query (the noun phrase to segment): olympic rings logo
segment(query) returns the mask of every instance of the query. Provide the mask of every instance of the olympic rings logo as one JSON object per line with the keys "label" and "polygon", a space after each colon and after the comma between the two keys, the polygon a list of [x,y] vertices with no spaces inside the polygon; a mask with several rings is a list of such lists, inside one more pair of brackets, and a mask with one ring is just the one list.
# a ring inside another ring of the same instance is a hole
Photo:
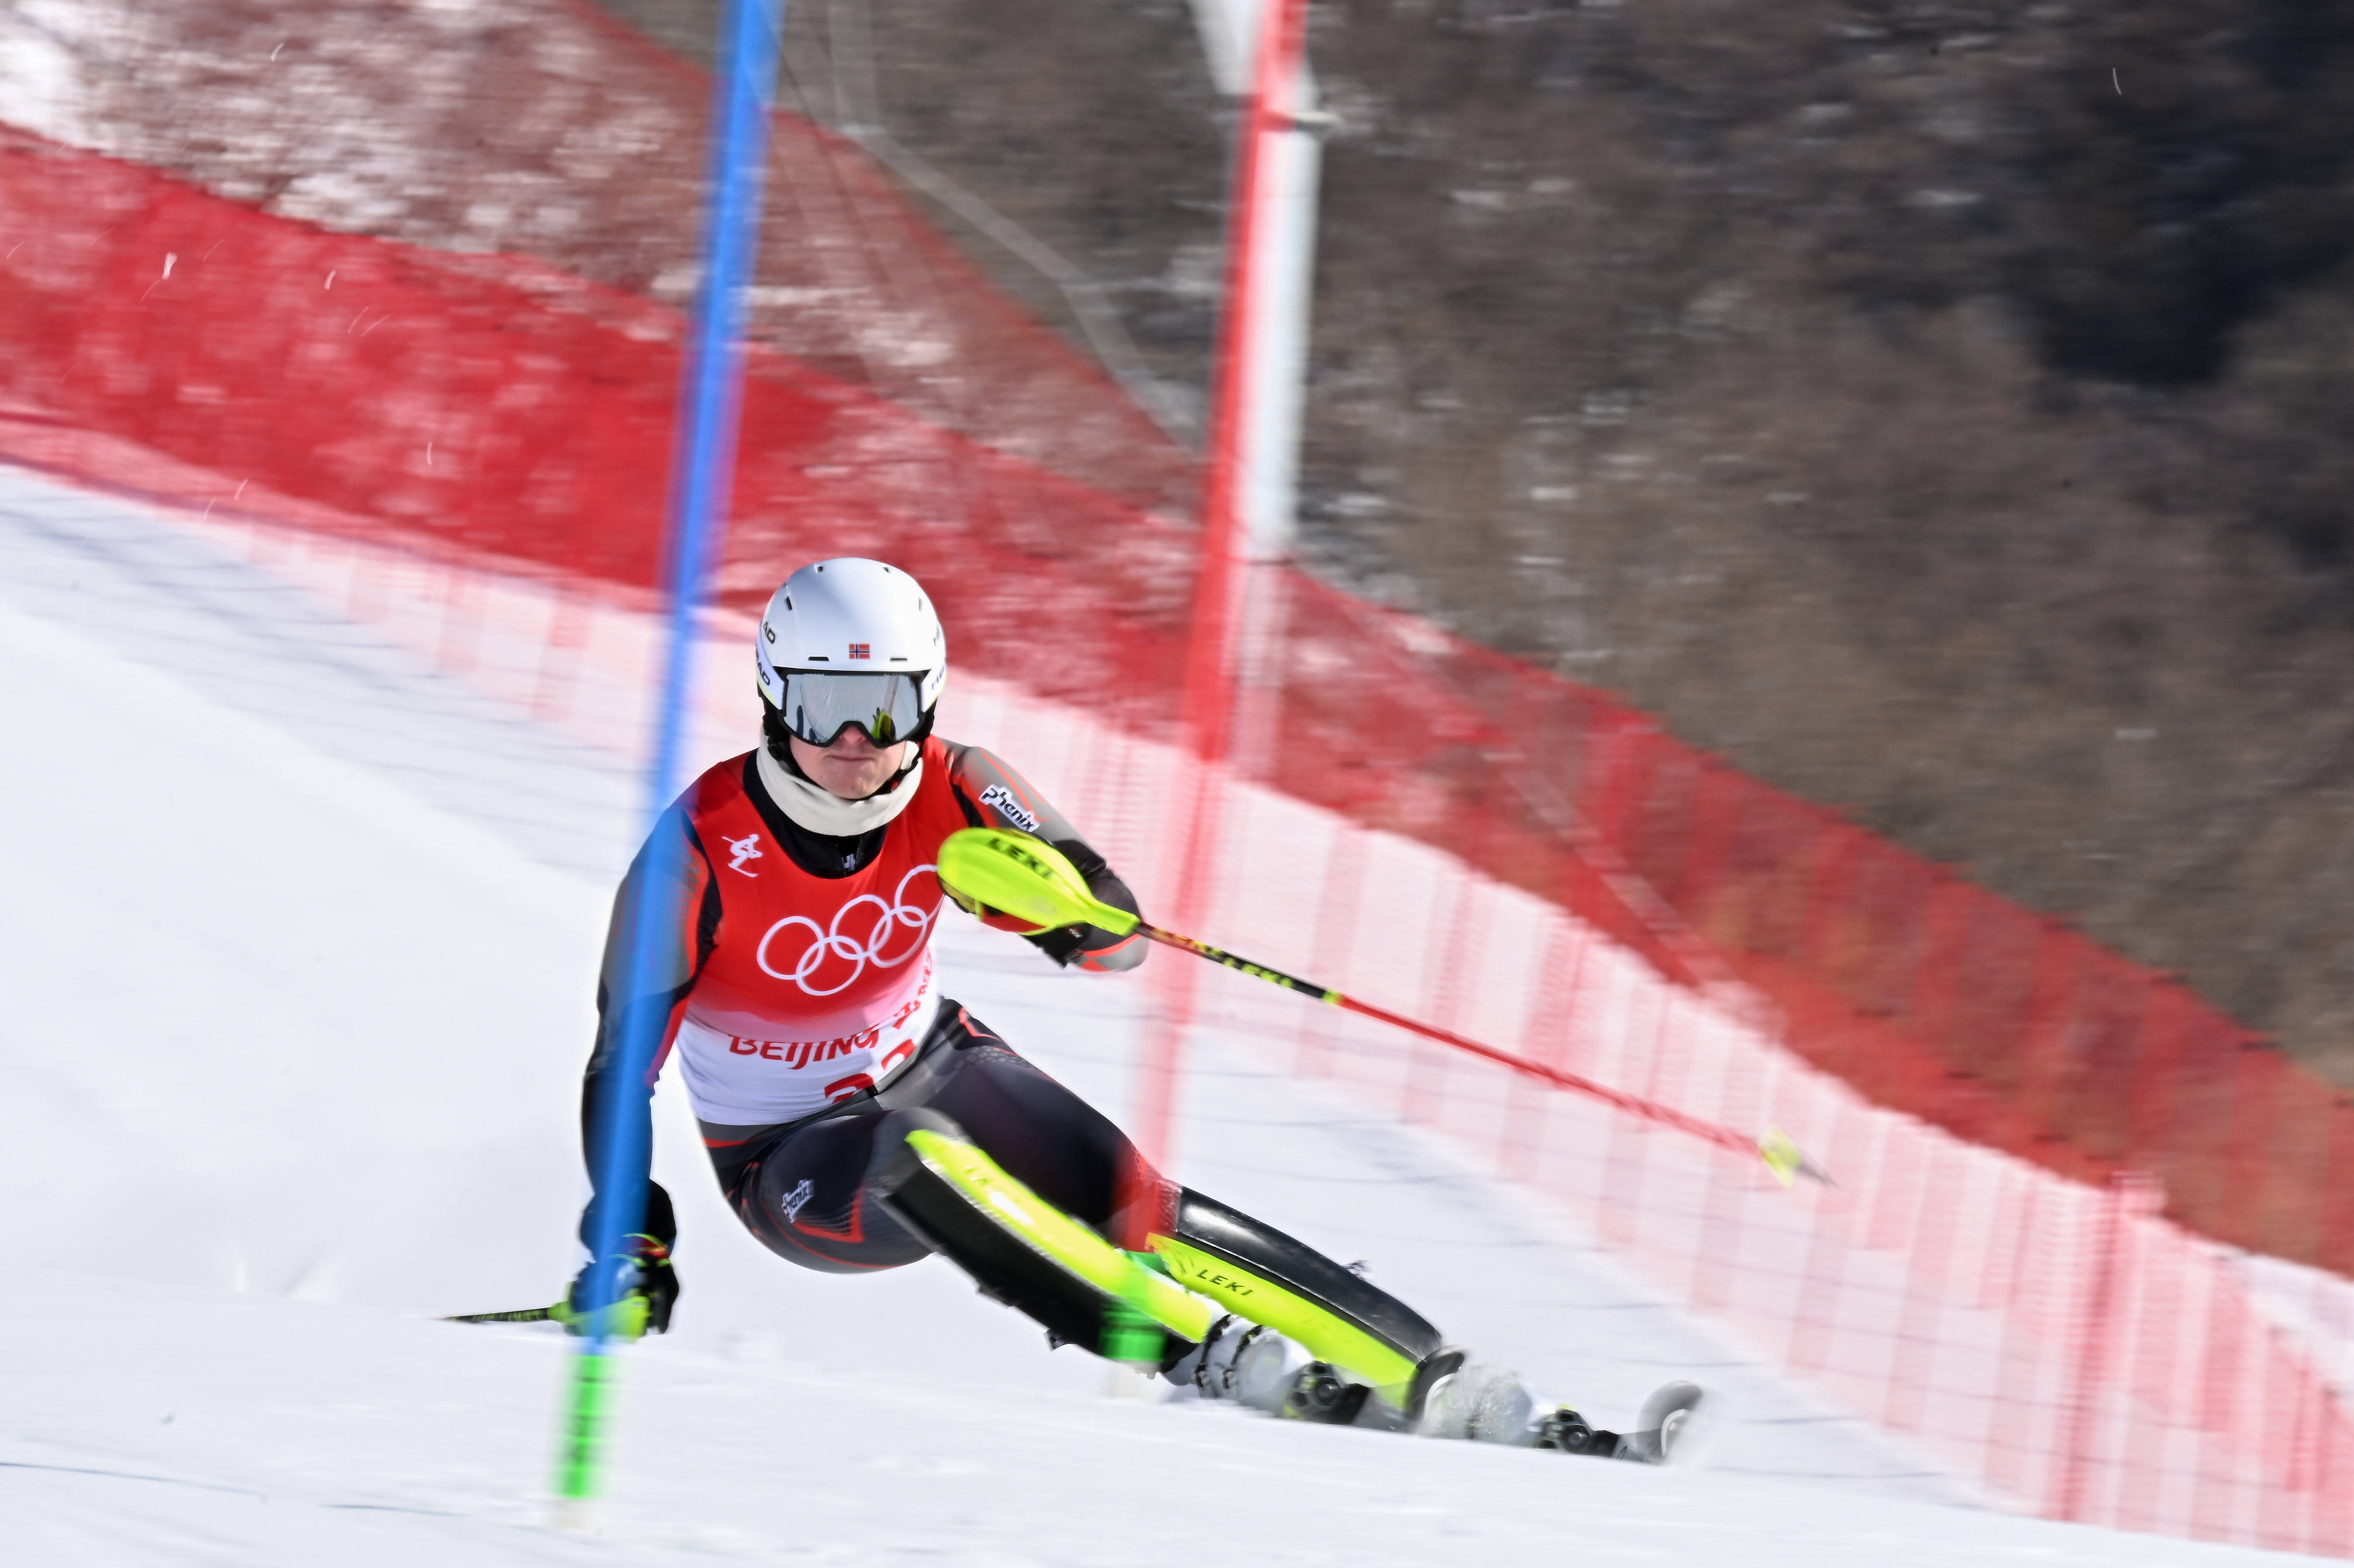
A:
{"label": "olympic rings logo", "polygon": [[[790,916],[777,921],[765,933],[755,953],[758,967],[770,977],[793,982],[811,996],[832,996],[859,980],[868,964],[888,969],[903,963],[923,949],[940,906],[937,896],[928,908],[905,902],[906,890],[917,876],[937,872],[936,864],[928,863],[913,868],[901,879],[889,903],[875,894],[862,895],[840,906],[826,928],[805,916]],[[789,969],[771,965],[769,948],[780,934],[794,927],[806,927],[811,941]],[[820,986],[811,982],[831,958],[850,965],[848,976],[836,984]],[[843,930],[854,913],[868,905],[874,908],[873,922],[863,938]],[[895,941],[904,932],[914,933],[901,945]]]}

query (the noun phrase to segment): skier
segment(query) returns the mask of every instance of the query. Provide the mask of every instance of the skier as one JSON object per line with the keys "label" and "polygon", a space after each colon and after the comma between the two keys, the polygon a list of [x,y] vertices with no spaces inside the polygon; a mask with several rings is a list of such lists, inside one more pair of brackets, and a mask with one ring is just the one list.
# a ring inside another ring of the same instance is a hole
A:
{"label": "skier", "polygon": [[[1172,1382],[1281,1414],[1656,1460],[1683,1408],[1652,1410],[1624,1441],[1564,1408],[1541,1412],[1514,1378],[1479,1373],[1425,1319],[1357,1275],[1257,1220],[1159,1176],[1108,1119],[1027,1061],[938,988],[930,939],[944,900],[935,863],[944,840],[970,826],[1009,830],[1055,846],[1102,902],[1136,913],[1131,892],[1059,811],[1001,759],[932,733],[948,666],[944,631],[926,593],[908,574],[874,560],[838,557],[796,570],[771,597],[755,639],[763,743],[705,772],[659,821],[618,895],[598,990],[599,1024],[582,1100],[593,1181],[604,1116],[632,1118],[635,1150],[650,1150],[652,1082],[673,1052],[722,1192],[746,1228],[784,1259],[818,1271],[861,1274],[944,1252],[987,1293],[1040,1322],[1051,1341],[1156,1367]],[[622,1331],[666,1330],[679,1291],[672,1199],[648,1181],[643,1213],[624,1216],[622,1252],[586,1266],[554,1315],[581,1330],[596,1270],[607,1270]],[[1141,1261],[1224,1301],[1190,1337],[1142,1319],[1099,1278]],[[1117,972],[1142,962],[1144,942],[1087,927],[1036,930],[977,906],[1063,966]],[[654,935],[651,988],[631,992],[640,882],[672,877],[682,918]],[[1063,1232],[1097,1264],[1044,1255],[998,1212],[1018,1202],[1080,1224]],[[642,1083],[613,1086],[625,1030],[659,1030],[663,1045]],[[584,1242],[597,1236],[600,1190],[581,1222]]]}

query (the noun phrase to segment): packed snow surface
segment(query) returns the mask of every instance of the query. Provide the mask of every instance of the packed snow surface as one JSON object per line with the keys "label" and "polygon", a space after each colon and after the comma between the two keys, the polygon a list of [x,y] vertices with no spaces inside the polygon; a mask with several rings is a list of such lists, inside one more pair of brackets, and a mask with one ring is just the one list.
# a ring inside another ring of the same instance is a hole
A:
{"label": "packed snow surface", "polygon": [[[256,567],[149,514],[0,469],[0,797],[7,878],[0,900],[1,1170],[15,1270],[0,1303],[0,1533],[10,1563],[433,1564],[766,1561],[1099,1564],[1214,1554],[1274,1563],[1578,1561],[1751,1563],[2219,1563],[2255,1553],[2020,1519],[1973,1505],[1967,1488],[1671,1309],[1585,1237],[1434,1143],[1265,1067],[1248,1039],[1196,1038],[1176,1174],[1372,1270],[1449,1333],[1610,1423],[1675,1375],[1710,1384],[1728,1414],[1706,1467],[1671,1471],[1296,1425],[1161,1395],[1042,1337],[937,1261],[865,1279],[806,1274],[763,1253],[722,1210],[673,1089],[660,1096],[657,1171],[682,1200],[679,1331],[629,1351],[601,1538],[552,1531],[545,1498],[568,1340],[541,1329],[449,1326],[435,1316],[552,1300],[575,1264],[577,1086],[605,906],[639,808],[627,769],[510,715]],[[1023,946],[959,920],[944,937],[949,990],[1019,1047],[1119,1115],[1148,1009],[1140,980],[1057,974]]]}

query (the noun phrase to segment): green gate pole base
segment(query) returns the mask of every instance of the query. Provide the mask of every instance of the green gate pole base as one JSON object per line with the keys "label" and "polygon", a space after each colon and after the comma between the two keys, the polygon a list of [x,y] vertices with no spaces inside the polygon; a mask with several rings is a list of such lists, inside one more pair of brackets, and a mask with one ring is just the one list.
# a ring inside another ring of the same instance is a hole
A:
{"label": "green gate pole base", "polygon": [[1124,1300],[1114,1298],[1107,1302],[1099,1344],[1100,1353],[1108,1360],[1149,1372],[1157,1372],[1166,1341],[1162,1329],[1142,1312]]}
{"label": "green gate pole base", "polygon": [[619,1372],[618,1360],[605,1351],[590,1349],[575,1355],[556,1479],[555,1521],[557,1528],[578,1533],[594,1533],[598,1527],[598,1499],[602,1484],[608,1425]]}

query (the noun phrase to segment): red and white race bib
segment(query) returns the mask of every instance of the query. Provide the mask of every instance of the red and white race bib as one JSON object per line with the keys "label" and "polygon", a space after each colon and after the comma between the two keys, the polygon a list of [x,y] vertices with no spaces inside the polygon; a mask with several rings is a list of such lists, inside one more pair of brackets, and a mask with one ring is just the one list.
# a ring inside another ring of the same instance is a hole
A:
{"label": "red and white race bib", "polygon": [[851,1033],[815,1039],[766,1038],[757,1034],[723,1033],[696,1019],[691,1009],[679,1026],[675,1046],[682,1079],[699,1118],[734,1126],[764,1126],[797,1118],[886,1083],[912,1056],[931,1023],[938,995],[929,950],[917,955],[910,978],[917,982],[905,1001],[880,1021]]}
{"label": "red and white race bib", "polygon": [[931,741],[915,799],[885,829],[883,849],[864,868],[841,879],[813,876],[792,863],[745,791],[746,758],[723,763],[699,779],[689,805],[690,820],[709,860],[722,906],[716,944],[689,996],[674,1044],[687,1093],[702,1120],[732,1125],[765,1125],[797,1118],[886,1082],[909,1061],[932,1021],[938,994],[929,939],[945,903],[934,865],[940,842],[965,825],[938,741]]}

